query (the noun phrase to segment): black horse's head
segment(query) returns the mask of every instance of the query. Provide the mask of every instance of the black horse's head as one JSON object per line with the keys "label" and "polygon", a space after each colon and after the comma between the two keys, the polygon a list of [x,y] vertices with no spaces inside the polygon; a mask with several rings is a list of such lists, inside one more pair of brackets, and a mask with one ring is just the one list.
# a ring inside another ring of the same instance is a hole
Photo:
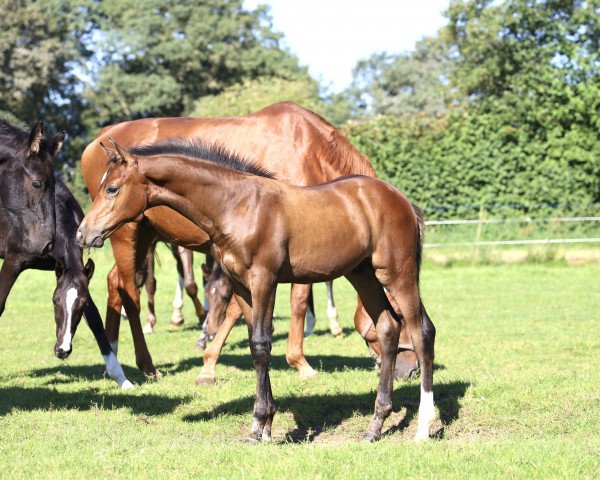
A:
{"label": "black horse's head", "polygon": [[93,275],[95,267],[93,262],[90,258],[82,269],[67,268],[58,260],[56,266],[57,286],[53,296],[53,300],[55,313],[56,333],[55,355],[62,360],[68,357],[72,350],[72,341],[79,323],[90,299],[89,290],[89,283]]}
{"label": "black horse's head", "polygon": [[60,133],[51,139],[44,138],[42,122],[38,122],[30,132],[14,126],[0,118],[0,199],[8,221],[16,238],[20,238],[23,251],[36,255],[46,255],[53,249],[55,235],[54,186],[54,177],[52,161],[62,146],[64,139],[64,133]]}

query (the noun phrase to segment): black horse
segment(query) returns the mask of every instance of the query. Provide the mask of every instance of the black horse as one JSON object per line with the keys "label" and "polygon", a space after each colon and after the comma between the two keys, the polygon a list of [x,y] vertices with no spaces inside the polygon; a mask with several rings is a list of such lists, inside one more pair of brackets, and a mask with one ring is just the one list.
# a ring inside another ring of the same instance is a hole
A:
{"label": "black horse", "polygon": [[[30,137],[41,137],[40,146],[36,158],[32,158],[31,150],[18,143],[30,135],[0,119],[0,168],[5,167],[0,173],[0,258],[4,259],[0,274],[0,317],[4,309],[6,299],[19,274],[26,269],[51,270],[56,271],[57,285],[53,296],[57,340],[54,351],[58,358],[65,359],[72,352],[72,339],[83,314],[94,335],[106,363],[108,375],[117,381],[123,389],[131,388],[132,384],[127,380],[105,334],[101,318],[89,292],[88,285],[94,271],[94,262],[90,259],[84,267],[81,249],[75,241],[76,231],[84,215],[82,209],[63,182],[53,176],[51,161],[62,146],[65,134],[59,134],[51,140],[44,140],[41,124],[36,125]],[[44,243],[36,239],[41,235],[40,225],[49,225],[52,233],[43,248],[33,248]],[[42,183],[41,187],[28,188],[28,182]],[[34,174],[30,174],[32,161],[38,168]],[[40,174],[42,163],[44,167],[45,177]],[[16,175],[10,176],[11,172],[20,172],[20,176]],[[17,168],[18,163],[28,168]],[[20,210],[15,208],[15,204],[20,205]],[[28,196],[32,192],[41,192],[36,194]]]}

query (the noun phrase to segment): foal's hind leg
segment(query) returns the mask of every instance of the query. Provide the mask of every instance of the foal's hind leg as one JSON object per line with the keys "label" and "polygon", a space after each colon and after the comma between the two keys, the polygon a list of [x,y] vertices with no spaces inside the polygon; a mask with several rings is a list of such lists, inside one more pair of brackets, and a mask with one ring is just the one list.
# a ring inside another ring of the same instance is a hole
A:
{"label": "foal's hind leg", "polygon": [[286,356],[287,363],[298,371],[301,379],[306,379],[314,377],[318,374],[308,363],[304,355],[303,349],[304,333],[304,321],[306,313],[311,286],[303,284],[292,284],[291,289],[291,296],[290,300],[291,306],[290,326]]}
{"label": "foal's hind leg", "polygon": [[153,244],[149,249],[146,259],[147,269],[147,273],[144,285],[147,293],[148,315],[148,320],[146,325],[143,329],[143,333],[152,333],[156,323],[155,306],[156,285],[157,286],[155,275],[155,252],[156,244]]}
{"label": "foal's hind leg", "polygon": [[202,325],[206,317],[206,311],[198,297],[198,287],[195,278],[193,266],[193,251],[179,246],[178,253],[180,257],[183,268],[184,286],[188,295],[192,300],[199,323]]}
{"label": "foal's hind leg", "polygon": [[421,387],[420,403],[418,421],[418,429],[414,440],[418,441],[429,438],[429,427],[435,417],[435,413],[432,388],[433,384],[433,371],[435,328],[427,314],[421,301],[417,281],[409,274],[391,276],[381,269],[376,272],[378,278],[386,288],[396,302],[401,314],[404,318],[410,332],[412,342],[420,364],[421,371],[420,375]]}
{"label": "foal's hind leg", "polygon": [[379,386],[375,406],[375,413],[363,438],[369,441],[380,439],[383,423],[392,411],[392,400],[395,358],[399,340],[400,328],[399,319],[393,310],[380,284],[375,276],[373,268],[368,263],[364,263],[346,276],[360,296],[364,306],[375,324],[377,338],[381,348],[381,364]]}

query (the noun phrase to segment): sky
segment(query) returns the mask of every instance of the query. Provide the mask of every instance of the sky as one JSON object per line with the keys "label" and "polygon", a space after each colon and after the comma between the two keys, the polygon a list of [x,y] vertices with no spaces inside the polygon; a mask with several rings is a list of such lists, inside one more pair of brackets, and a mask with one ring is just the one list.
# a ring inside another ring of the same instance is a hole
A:
{"label": "sky", "polygon": [[329,86],[332,92],[338,92],[350,85],[352,79],[351,72],[357,61],[377,52],[399,53],[412,50],[416,42],[423,37],[432,35],[446,23],[443,14],[449,4],[449,0],[244,0],[246,8],[253,8],[260,4],[270,4],[274,29],[283,33],[285,37],[284,45],[299,57],[301,64],[307,66],[311,75],[321,81],[322,86]]}

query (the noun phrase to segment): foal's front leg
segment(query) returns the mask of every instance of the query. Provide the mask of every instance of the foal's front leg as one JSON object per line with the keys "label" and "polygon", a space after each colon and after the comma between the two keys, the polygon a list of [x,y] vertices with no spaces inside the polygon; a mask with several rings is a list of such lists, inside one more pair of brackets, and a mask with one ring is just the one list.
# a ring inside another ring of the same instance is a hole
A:
{"label": "foal's front leg", "polygon": [[255,443],[261,440],[266,441],[271,441],[271,428],[275,411],[269,375],[269,365],[272,342],[272,320],[276,291],[276,283],[273,275],[267,273],[260,275],[254,275],[251,287],[252,310],[244,299],[249,297],[243,294],[244,300],[237,298],[245,317],[252,318],[252,327],[249,331],[250,335],[250,345],[253,361],[257,376],[257,391],[253,414],[253,421],[250,434],[247,439],[248,442]]}

